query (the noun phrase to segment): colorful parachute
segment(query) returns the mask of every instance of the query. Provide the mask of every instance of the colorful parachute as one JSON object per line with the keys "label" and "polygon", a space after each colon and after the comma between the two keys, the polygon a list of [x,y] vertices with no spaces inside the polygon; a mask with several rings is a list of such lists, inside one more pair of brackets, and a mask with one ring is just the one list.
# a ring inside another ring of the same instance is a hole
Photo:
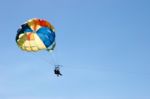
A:
{"label": "colorful parachute", "polygon": [[21,26],[18,30],[17,32],[16,39],[17,44],[22,50],[34,52],[35,51],[44,50],[44,49],[49,51],[54,49],[55,45],[55,34],[54,27],[47,21],[42,19],[34,18],[29,20],[23,24]]}

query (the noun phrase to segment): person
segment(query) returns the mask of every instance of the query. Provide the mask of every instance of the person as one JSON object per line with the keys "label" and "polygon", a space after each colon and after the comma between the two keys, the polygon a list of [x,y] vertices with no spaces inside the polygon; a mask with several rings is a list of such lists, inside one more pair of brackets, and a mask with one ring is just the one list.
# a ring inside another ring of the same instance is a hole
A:
{"label": "person", "polygon": [[59,65],[55,65],[54,74],[58,75],[56,76],[59,77],[57,76],[62,76],[62,73],[61,75]]}

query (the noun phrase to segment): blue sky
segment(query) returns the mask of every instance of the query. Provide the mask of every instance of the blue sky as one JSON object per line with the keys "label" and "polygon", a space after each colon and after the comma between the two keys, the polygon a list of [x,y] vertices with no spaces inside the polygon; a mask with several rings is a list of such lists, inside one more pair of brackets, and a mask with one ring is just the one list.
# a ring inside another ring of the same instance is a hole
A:
{"label": "blue sky", "polygon": [[[0,20],[1,24],[0,25],[1,34],[0,45],[1,45],[0,50],[1,59],[0,64],[0,98],[3,99],[150,99],[150,44],[150,1],[148,0],[37,0],[11,0],[0,0],[0,13],[1,11]],[[56,34],[57,48],[52,57],[48,52],[44,51],[36,53],[29,53],[21,51],[17,46],[15,40],[16,32],[20,25],[30,18],[44,18],[53,24],[56,29]],[[51,64],[54,58],[56,62],[63,65],[62,69],[63,76],[58,78],[53,73],[53,67]]]}

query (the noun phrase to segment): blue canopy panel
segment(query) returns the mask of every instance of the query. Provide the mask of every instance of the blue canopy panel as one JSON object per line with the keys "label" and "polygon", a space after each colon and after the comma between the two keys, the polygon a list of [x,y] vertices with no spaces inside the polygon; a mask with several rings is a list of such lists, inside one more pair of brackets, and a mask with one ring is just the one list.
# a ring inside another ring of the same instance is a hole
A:
{"label": "blue canopy panel", "polygon": [[47,48],[51,46],[55,40],[55,34],[52,30],[47,27],[41,27],[36,33],[40,38],[44,44]]}

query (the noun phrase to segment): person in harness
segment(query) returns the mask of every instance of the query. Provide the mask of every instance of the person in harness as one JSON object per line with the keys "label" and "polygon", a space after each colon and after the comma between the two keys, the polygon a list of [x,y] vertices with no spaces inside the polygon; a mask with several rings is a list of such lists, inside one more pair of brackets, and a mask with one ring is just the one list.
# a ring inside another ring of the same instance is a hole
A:
{"label": "person in harness", "polygon": [[60,67],[59,69],[60,65],[55,65],[54,74],[58,75],[56,76],[58,77],[63,75],[60,73]]}

